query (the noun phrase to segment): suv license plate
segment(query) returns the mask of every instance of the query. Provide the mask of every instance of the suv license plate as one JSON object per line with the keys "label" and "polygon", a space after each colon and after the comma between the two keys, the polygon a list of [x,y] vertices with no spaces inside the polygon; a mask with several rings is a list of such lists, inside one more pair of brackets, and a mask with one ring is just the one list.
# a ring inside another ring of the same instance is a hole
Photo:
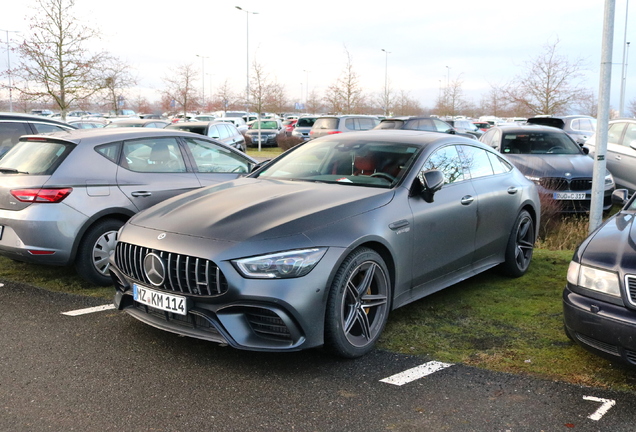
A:
{"label": "suv license plate", "polygon": [[586,193],[582,193],[562,192],[555,192],[553,196],[554,200],[585,200],[586,198]]}
{"label": "suv license plate", "polygon": [[133,296],[135,301],[152,307],[157,309],[182,315],[187,315],[187,301],[186,297],[169,294],[157,291],[135,284],[133,284]]}

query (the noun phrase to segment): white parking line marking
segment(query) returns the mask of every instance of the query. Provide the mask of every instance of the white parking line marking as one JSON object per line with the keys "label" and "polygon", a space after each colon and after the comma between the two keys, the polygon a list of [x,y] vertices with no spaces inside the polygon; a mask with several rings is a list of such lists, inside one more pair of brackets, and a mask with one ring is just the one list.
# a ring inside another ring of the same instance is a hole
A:
{"label": "white parking line marking", "polygon": [[400,386],[424,377],[453,365],[453,364],[444,363],[435,361],[432,361],[410,369],[381,380],[379,381],[399,386]]}
{"label": "white parking line marking", "polygon": [[595,412],[591,415],[587,418],[597,421],[600,420],[608,411],[612,407],[616,404],[615,400],[599,398],[591,396],[583,396],[583,399],[592,401],[602,403],[601,407]]}
{"label": "white parking line marking", "polygon": [[72,316],[77,316],[102,311],[115,309],[115,305],[104,305],[100,306],[83,309],[66,312],[62,312],[63,315]]}

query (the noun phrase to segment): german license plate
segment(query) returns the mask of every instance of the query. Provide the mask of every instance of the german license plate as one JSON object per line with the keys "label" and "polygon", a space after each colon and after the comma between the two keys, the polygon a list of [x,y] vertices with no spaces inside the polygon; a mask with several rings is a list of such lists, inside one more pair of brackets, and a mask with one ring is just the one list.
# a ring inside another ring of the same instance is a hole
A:
{"label": "german license plate", "polygon": [[133,296],[135,301],[161,310],[187,316],[187,301],[186,297],[174,295],[157,291],[135,284],[133,284]]}
{"label": "german license plate", "polygon": [[586,198],[586,193],[563,192],[562,192],[555,192],[553,196],[555,200],[585,200]]}

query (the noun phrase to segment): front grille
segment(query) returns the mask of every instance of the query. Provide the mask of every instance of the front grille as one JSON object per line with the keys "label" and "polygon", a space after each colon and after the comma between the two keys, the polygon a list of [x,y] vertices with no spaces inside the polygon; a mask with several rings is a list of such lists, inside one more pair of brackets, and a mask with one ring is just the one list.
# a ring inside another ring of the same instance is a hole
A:
{"label": "front grille", "polygon": [[215,296],[225,293],[228,289],[227,281],[217,265],[206,259],[162,251],[121,242],[118,242],[115,253],[115,262],[118,268],[128,277],[148,286],[152,286],[144,270],[143,263],[147,254],[152,253],[157,255],[163,260],[167,273],[163,284],[155,288],[173,292],[202,296]]}
{"label": "front grille", "polygon": [[273,338],[279,340],[291,341],[291,336],[289,331],[283,320],[275,313],[271,310],[259,308],[250,308],[245,311],[245,315],[253,331],[257,334],[263,337]]}
{"label": "front grille", "polygon": [[630,363],[636,364],[636,352],[629,350],[625,350],[625,356]]}
{"label": "front grille", "polygon": [[582,342],[587,345],[597,349],[616,356],[620,356],[618,347],[598,340],[578,333],[576,333],[576,337]]}
{"label": "front grille", "polygon": [[629,275],[625,277],[626,283],[627,294],[631,303],[636,306],[636,276]]}
{"label": "front grille", "polygon": [[579,191],[590,190],[592,187],[592,178],[583,178],[569,179],[557,177],[556,178],[550,177],[542,178],[540,182],[541,186],[549,190],[564,191]]}
{"label": "front grille", "polygon": [[219,334],[215,327],[211,323],[211,322],[201,316],[195,314],[181,315],[168,312],[157,309],[140,303],[134,302],[134,308],[167,322],[171,322],[182,327],[203,331],[214,334]]}

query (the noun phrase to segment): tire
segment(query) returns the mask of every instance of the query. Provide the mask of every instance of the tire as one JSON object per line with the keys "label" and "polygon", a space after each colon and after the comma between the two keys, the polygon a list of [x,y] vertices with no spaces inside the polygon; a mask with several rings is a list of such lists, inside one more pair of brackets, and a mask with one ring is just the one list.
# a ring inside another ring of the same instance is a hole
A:
{"label": "tire", "polygon": [[505,261],[501,265],[501,269],[503,273],[511,277],[519,277],[525,274],[529,267],[532,258],[535,238],[534,222],[528,211],[522,210],[519,214],[511,231],[505,253]]}
{"label": "tire", "polygon": [[86,232],[79,245],[75,262],[75,268],[79,275],[86,280],[96,285],[104,286],[111,285],[112,281],[109,274],[109,265],[108,258],[114,253],[118,230],[125,223],[116,219],[106,219],[96,223]]}
{"label": "tire", "polygon": [[390,308],[392,290],[387,267],[380,255],[369,248],[358,248],[347,257],[338,270],[331,287],[327,303],[325,327],[325,348],[338,356],[349,358],[359,357],[371,351],[383,330],[387,320]]}

